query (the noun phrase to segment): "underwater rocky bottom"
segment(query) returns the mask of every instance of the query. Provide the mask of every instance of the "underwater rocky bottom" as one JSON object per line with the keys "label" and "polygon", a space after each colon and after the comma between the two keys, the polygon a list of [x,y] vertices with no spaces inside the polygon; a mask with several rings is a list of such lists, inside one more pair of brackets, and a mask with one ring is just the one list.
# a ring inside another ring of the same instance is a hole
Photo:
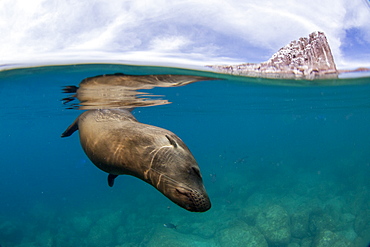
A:
{"label": "underwater rocky bottom", "polygon": [[[188,213],[162,198],[160,194],[134,180],[128,182],[137,184],[145,191],[128,200],[122,198],[106,202],[97,201],[95,205],[77,207],[72,211],[59,211],[42,203],[32,205],[26,222],[21,216],[18,220],[3,218],[0,224],[1,247],[14,246],[18,247],[61,246],[111,246],[115,247],[132,246],[147,246],[151,247],[168,246],[255,246],[322,247],[367,246],[370,236],[370,193],[366,174],[356,174],[357,180],[337,180],[339,174],[327,174],[323,171],[316,173],[305,171],[298,172],[289,171],[289,166],[278,162],[274,175],[262,177],[246,178],[243,169],[235,167],[236,172],[215,176],[206,176],[205,181],[209,189],[214,207],[207,213]],[[176,229],[167,228],[162,225],[170,222],[177,226]],[[249,165],[249,174],[252,171]],[[157,201],[159,203],[147,203]]]}

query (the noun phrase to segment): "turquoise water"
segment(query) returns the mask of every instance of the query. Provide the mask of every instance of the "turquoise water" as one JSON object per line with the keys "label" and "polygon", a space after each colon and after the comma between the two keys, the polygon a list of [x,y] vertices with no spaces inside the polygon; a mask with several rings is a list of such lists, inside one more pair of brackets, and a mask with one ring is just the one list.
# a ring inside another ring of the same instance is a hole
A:
{"label": "turquoise water", "polygon": [[[370,241],[370,78],[306,82],[246,78],[173,68],[118,65],[73,65],[0,71],[1,115],[0,218],[0,245],[4,247],[17,246],[201,246],[281,246],[298,247],[321,246],[366,246]],[[140,180],[130,176],[119,176],[111,189],[106,183],[106,174],[95,167],[84,154],[76,134],[66,138],[59,137],[81,112],[73,105],[77,100],[64,105],[62,99],[69,96],[61,91],[64,86],[77,85],[85,78],[110,73],[120,73],[140,75],[161,74],[181,74],[216,77],[220,80],[202,81],[179,87],[146,89],[141,91],[153,94],[152,99],[168,100],[171,104],[135,108],[133,114],[141,122],[161,127],[173,131],[187,144],[199,164],[205,185],[212,202],[212,208],[204,213],[188,212],[173,203],[154,188]],[[163,227],[168,223],[176,225],[176,229]]]}

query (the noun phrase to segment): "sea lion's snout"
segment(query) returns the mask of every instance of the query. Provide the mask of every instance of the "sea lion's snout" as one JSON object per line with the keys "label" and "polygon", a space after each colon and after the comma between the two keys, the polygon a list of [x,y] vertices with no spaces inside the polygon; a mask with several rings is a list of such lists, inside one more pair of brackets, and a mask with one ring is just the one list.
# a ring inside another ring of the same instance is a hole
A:
{"label": "sea lion's snout", "polygon": [[200,192],[182,187],[177,187],[179,188],[175,188],[175,196],[180,200],[175,200],[178,205],[184,208],[189,211],[194,212],[204,212],[210,209],[211,207],[211,203],[209,198],[205,190],[201,192]]}

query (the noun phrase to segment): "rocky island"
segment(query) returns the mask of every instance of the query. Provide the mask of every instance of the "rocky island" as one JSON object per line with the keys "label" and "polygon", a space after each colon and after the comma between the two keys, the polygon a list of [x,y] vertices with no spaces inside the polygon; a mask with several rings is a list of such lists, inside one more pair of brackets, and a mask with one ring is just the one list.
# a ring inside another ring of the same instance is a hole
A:
{"label": "rocky island", "polygon": [[310,80],[320,78],[337,78],[339,73],[336,67],[332,53],[326,37],[323,32],[313,32],[307,37],[302,37],[289,43],[289,44],[283,47],[268,60],[268,61],[260,63],[247,63],[236,65],[213,65],[207,66],[218,72],[230,74],[255,77],[276,78],[289,78],[308,79]]}

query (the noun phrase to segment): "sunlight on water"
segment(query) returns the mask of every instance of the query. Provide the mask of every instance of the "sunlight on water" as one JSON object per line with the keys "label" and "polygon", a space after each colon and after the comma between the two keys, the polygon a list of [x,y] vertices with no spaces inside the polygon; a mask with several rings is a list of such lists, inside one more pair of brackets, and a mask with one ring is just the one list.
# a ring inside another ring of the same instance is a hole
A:
{"label": "sunlight on water", "polygon": [[[207,72],[174,68],[108,64],[39,67],[0,71],[0,90],[2,97],[0,109],[1,122],[0,211],[0,246],[64,246],[256,246],[322,247],[327,246],[367,246],[370,241],[370,145],[370,77],[314,81],[302,81],[238,77]],[[62,140],[61,135],[82,110],[124,108],[130,109],[139,122],[170,130],[180,137],[189,148],[199,164],[205,186],[213,206],[205,213],[189,212],[175,204],[151,186],[132,176],[119,176],[111,189],[107,184],[107,174],[96,168],[81,149],[78,133]]]}

